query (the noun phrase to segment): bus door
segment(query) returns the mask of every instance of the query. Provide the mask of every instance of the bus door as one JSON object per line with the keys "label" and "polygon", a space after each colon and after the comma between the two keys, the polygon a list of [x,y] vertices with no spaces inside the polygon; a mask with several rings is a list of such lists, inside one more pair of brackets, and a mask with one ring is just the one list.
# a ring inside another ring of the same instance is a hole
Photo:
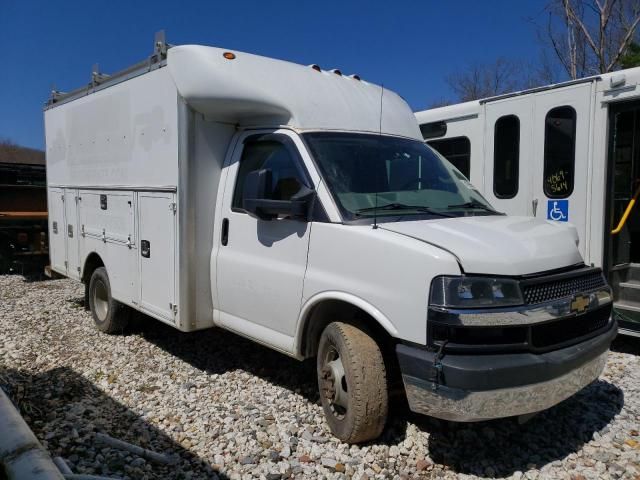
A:
{"label": "bus door", "polygon": [[569,222],[577,228],[580,242],[579,249],[584,258],[588,257],[589,239],[586,235],[590,222],[588,198],[590,145],[592,140],[590,132],[590,108],[592,83],[584,83],[539,93],[535,95],[533,140],[534,144],[532,202],[532,207],[537,218],[561,222]]}
{"label": "bus door", "polygon": [[484,196],[497,210],[511,215],[532,216],[531,190],[533,102],[531,96],[511,98],[486,104],[484,135],[485,139],[485,149]]}

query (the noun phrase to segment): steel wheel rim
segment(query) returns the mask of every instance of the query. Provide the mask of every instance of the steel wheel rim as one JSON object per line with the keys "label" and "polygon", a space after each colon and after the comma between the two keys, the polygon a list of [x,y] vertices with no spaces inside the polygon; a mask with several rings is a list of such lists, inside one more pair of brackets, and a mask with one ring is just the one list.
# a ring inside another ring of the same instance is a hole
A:
{"label": "steel wheel rim", "polygon": [[346,415],[348,408],[348,385],[343,363],[338,351],[332,344],[324,355],[320,372],[320,386],[321,394],[327,402],[335,417],[342,418]]}
{"label": "steel wheel rim", "polygon": [[105,321],[107,317],[109,306],[109,300],[108,291],[106,285],[101,280],[97,280],[94,287],[93,292],[93,304],[94,312],[99,321]]}

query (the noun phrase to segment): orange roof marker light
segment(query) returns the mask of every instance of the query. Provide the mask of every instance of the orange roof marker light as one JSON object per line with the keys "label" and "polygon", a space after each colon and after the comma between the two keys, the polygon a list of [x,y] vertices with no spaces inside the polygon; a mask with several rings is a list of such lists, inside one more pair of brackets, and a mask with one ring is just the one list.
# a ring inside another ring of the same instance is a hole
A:
{"label": "orange roof marker light", "polygon": [[236,56],[234,53],[230,52],[224,52],[223,55],[224,58],[228,60],[232,60],[236,58]]}
{"label": "orange roof marker light", "polygon": [[361,81],[361,77],[360,76],[356,74],[353,74],[349,76],[351,78],[358,81]]}
{"label": "orange roof marker light", "polygon": [[315,64],[311,64],[310,66],[309,64],[309,67],[316,71],[321,72],[321,69],[319,65]]}
{"label": "orange roof marker light", "polygon": [[333,70],[329,70],[333,73],[337,75],[342,76],[342,72],[338,69],[331,69]]}

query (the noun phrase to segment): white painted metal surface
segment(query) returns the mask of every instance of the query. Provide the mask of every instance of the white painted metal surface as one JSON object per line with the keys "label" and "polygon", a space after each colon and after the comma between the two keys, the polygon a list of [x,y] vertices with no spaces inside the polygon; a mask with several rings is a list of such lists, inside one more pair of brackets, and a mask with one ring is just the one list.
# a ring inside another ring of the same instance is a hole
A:
{"label": "white painted metal surface", "polygon": [[[301,300],[306,268],[309,242],[312,227],[311,223],[281,219],[263,221],[231,208],[235,189],[237,172],[243,150],[240,143],[227,167],[228,173],[227,187],[223,199],[221,216],[229,221],[229,243],[219,250],[217,261],[217,282],[221,324],[251,336],[251,330],[243,331],[242,324],[236,319],[243,319],[251,322],[247,326],[258,325],[273,330],[289,338],[293,338]],[[285,130],[276,130],[272,132],[293,137],[293,132]],[[247,132],[239,138],[240,142],[255,132]],[[290,341],[287,349],[291,349]]]}
{"label": "white painted metal surface", "polygon": [[457,257],[465,273],[475,273],[517,276],[557,269],[581,263],[582,259],[576,248],[577,236],[575,229],[540,221],[525,217],[507,216],[489,216],[485,217],[471,217],[418,222],[398,222],[386,224],[382,228],[445,248]]}
{"label": "white painted metal surface", "polygon": [[[447,133],[442,138],[450,138],[465,134],[471,141],[471,181],[496,208],[510,214],[532,216],[543,219],[547,218],[548,198],[543,191],[544,127],[545,115],[554,107],[567,105],[573,107],[577,114],[574,191],[569,197],[569,222],[575,225],[580,239],[580,251],[587,263],[603,267],[606,230],[605,218],[609,115],[609,106],[640,99],[640,67],[595,77],[503,96],[438,108],[414,113],[420,124],[443,121],[447,123]],[[519,117],[521,125],[520,154],[520,189],[515,198],[500,200],[493,193],[493,139],[495,122],[499,115],[513,114]]]}
{"label": "white painted metal surface", "polygon": [[[434,275],[460,274],[460,269],[454,256],[441,248],[389,230],[390,223],[385,223],[385,228],[372,229],[368,224],[360,226],[323,223],[313,224],[307,270],[304,286],[304,311],[308,311],[315,304],[323,299],[334,298],[356,305],[377,320],[391,335],[421,344],[426,343],[426,315],[429,289]],[[400,223],[420,225],[429,221]]]}
{"label": "white painted metal surface", "polygon": [[[495,159],[495,144],[496,122],[511,115],[517,116],[520,128],[519,137],[519,172],[518,191],[514,198],[503,198],[496,193],[494,182],[494,161],[476,162],[476,158],[482,158],[482,154],[478,155],[479,152],[472,152],[471,163],[485,167],[483,172],[486,183],[483,194],[497,210],[512,215],[518,215],[522,216],[533,215],[532,202],[532,186],[534,154],[532,142],[535,109],[531,103],[525,99],[518,98],[489,103],[481,107],[486,119],[482,128],[485,141],[484,149],[488,158]],[[469,133],[472,144],[481,144]],[[476,170],[473,164],[471,176],[477,178]],[[479,119],[473,127],[481,125]]]}
{"label": "white painted metal surface", "polygon": [[173,207],[175,204],[174,193],[140,192],[138,196],[138,204],[140,248],[139,262],[140,266],[140,305],[143,310],[153,313],[172,323],[178,310],[175,300],[175,283],[176,237],[175,215]]}
{"label": "white painted metal surface", "polygon": [[177,108],[178,94],[167,69],[159,69],[76,100],[45,111],[45,125],[47,168],[47,180],[49,185],[82,186],[132,186],[159,187],[176,186],[178,137]]}
{"label": "white painted metal surface", "polygon": [[66,246],[67,244],[65,236],[65,217],[63,195],[64,197],[64,189],[58,188],[48,188],[48,207],[49,229],[48,235],[49,241],[49,250],[51,265],[52,269],[66,276]]}
{"label": "white painted metal surface", "polygon": [[[399,95],[368,83],[332,73],[237,52],[235,60],[224,59],[222,49],[188,46],[170,48],[166,66],[50,108],[45,111],[49,192],[53,218],[61,215],[58,237],[52,235],[52,264],[58,273],[73,275],[64,266],[71,243],[63,240],[66,230],[65,209],[55,198],[66,188],[80,198],[66,212],[69,218],[76,216],[77,264],[83,277],[87,259],[99,257],[107,270],[115,299],[186,332],[219,325],[293,356],[300,357],[301,335],[309,312],[322,301],[337,300],[362,308],[393,337],[424,344],[426,340],[426,317],[430,284],[435,275],[455,275],[465,271],[488,274],[520,275],[579,264],[574,231],[523,218],[485,217],[387,223],[375,229],[366,224],[346,225],[300,135],[309,130],[323,130],[380,133],[380,107],[382,99],[382,134],[421,139],[413,113]],[[310,222],[287,219],[261,221],[231,207],[244,137],[265,131],[287,136],[301,160],[327,220]],[[229,221],[228,245],[222,245],[221,228],[224,218]]]}
{"label": "white painted metal surface", "polygon": [[241,52],[233,52],[237,58],[229,60],[224,57],[225,49],[192,45],[173,47],[168,52],[168,68],[182,97],[197,111],[209,117],[246,126],[265,125],[286,125],[305,130],[325,129],[378,132],[421,139],[417,124],[408,114],[410,110],[406,102],[393,91],[385,90],[383,95],[381,87],[368,82],[326,71],[317,71],[310,67]]}
{"label": "white painted metal surface", "polygon": [[76,189],[64,189],[64,201],[63,199],[65,214],[65,224],[64,228],[65,232],[66,244],[67,276],[75,279],[79,279],[80,263],[79,241],[78,232],[78,194]]}
{"label": "white painted metal surface", "polygon": [[545,220],[548,216],[548,202],[553,200],[546,196],[543,185],[548,179],[544,179],[545,117],[553,108],[569,106],[574,109],[576,116],[573,190],[569,196],[562,198],[569,202],[567,221],[576,226],[581,242],[579,248],[584,257],[589,240],[585,235],[588,203],[587,194],[588,186],[587,182],[590,158],[591,125],[592,121],[590,113],[592,83],[584,83],[563,88],[559,90],[549,90],[536,95],[533,107],[534,111],[534,119],[531,149],[533,153],[529,178],[532,182],[531,201],[539,203],[535,217]]}

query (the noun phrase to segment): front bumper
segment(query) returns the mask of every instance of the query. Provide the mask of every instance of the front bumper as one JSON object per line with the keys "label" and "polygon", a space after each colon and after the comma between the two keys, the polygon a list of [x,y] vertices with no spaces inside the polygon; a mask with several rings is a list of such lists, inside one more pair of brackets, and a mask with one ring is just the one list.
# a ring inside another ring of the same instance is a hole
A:
{"label": "front bumper", "polygon": [[557,350],[539,354],[530,352],[505,354],[447,354],[438,360],[436,352],[400,344],[396,348],[409,405],[412,411],[447,420],[467,422],[522,415],[538,412],[551,407],[571,396],[598,378],[605,366],[608,349],[618,330],[613,321],[607,331],[586,341]]}

